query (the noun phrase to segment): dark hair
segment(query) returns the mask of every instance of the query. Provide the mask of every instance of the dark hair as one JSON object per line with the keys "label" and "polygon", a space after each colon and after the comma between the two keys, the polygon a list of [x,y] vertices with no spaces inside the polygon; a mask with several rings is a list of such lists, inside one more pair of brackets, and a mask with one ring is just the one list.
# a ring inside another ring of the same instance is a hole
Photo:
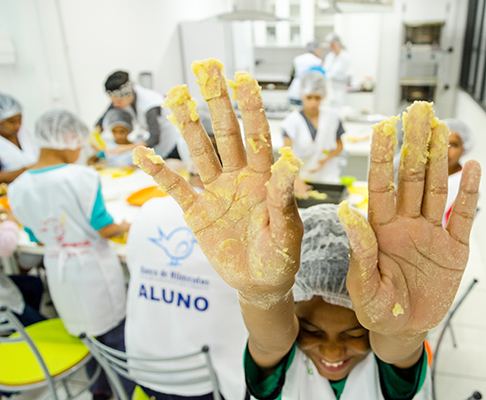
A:
{"label": "dark hair", "polygon": [[111,91],[119,89],[122,85],[129,81],[129,75],[127,72],[123,71],[117,71],[113,73],[107,78],[107,79],[105,83],[105,90],[107,91]]}

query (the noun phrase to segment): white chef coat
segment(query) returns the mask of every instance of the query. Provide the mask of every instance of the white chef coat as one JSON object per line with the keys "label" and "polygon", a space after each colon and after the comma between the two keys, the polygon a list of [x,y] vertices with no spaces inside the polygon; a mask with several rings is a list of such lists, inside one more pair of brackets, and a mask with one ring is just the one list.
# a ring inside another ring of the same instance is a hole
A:
{"label": "white chef coat", "polygon": [[332,51],[325,56],[323,67],[326,73],[326,78],[328,79],[328,83],[330,102],[331,106],[339,108],[347,104],[347,88],[348,82],[351,76],[351,59],[349,53],[343,49],[337,55]]}
{"label": "white chef coat", "polygon": [[446,205],[444,212],[443,219],[442,223],[444,228],[445,228],[448,222],[455,201],[459,192],[459,189],[462,176],[462,169],[448,177],[448,189]]}
{"label": "white chef coat", "polygon": [[335,157],[328,161],[321,169],[314,173],[309,172],[318,167],[318,161],[326,157],[325,154],[333,150],[337,147],[336,136],[339,125],[339,118],[336,110],[321,106],[319,112],[319,120],[315,139],[313,139],[306,121],[299,110],[295,110],[284,119],[281,126],[292,141],[292,147],[294,154],[302,160],[303,164],[300,171],[300,177],[304,180],[316,183],[338,183],[341,169],[339,158]]}
{"label": "white chef coat", "polygon": [[20,223],[31,230],[35,236],[45,247],[44,263],[51,297],[58,313],[69,333],[76,336],[84,332],[90,335],[97,336],[107,332],[119,324],[125,316],[125,287],[123,273],[118,257],[109,249],[108,241],[100,236],[97,230],[113,221],[110,215],[106,224],[95,229],[94,225],[103,223],[103,221],[95,221],[94,211],[104,210],[104,206],[96,207],[102,201],[98,173],[87,167],[69,164],[64,164],[46,168],[26,171],[9,186],[9,198],[12,211]]}
{"label": "white chef coat", "polygon": [[[130,279],[127,302],[126,337],[126,352],[133,356],[170,357],[197,351],[204,345],[209,345],[211,358],[218,377],[221,392],[226,400],[242,400],[245,396],[245,384],[242,360],[247,336],[237,299],[237,292],[226,284],[213,269],[202,252],[192,232],[185,223],[181,209],[171,197],[153,199],[143,205],[131,227],[127,243],[127,264],[130,271]],[[158,392],[189,396],[205,395],[211,391],[209,383],[186,386],[150,384],[150,388]],[[157,373],[153,375],[132,370],[131,374],[135,377],[157,379]],[[175,364],[173,368],[191,365],[186,361]],[[130,365],[141,365],[131,360]],[[158,368],[151,363],[152,368]]]}
{"label": "white chef coat", "polygon": [[5,172],[9,171],[13,171],[35,164],[38,160],[40,151],[30,131],[21,126],[17,134],[17,136],[21,149],[2,136],[0,136],[0,161],[1,171]]}
{"label": "white chef coat", "polygon": [[322,59],[313,53],[309,52],[295,57],[293,63],[295,71],[294,79],[292,81],[287,93],[289,99],[297,100],[301,100],[300,91],[300,83],[301,77],[313,67],[320,67],[322,64]]}
{"label": "white chef coat", "polygon": [[[286,374],[286,377],[282,392],[282,400],[307,400],[312,399],[333,400],[337,399],[328,380],[320,376],[313,362],[297,347],[294,359]],[[371,351],[367,357],[355,366],[348,375],[344,390],[339,400],[385,400],[381,390],[378,368],[374,355]],[[427,400],[431,399],[431,380],[429,371],[427,371],[426,379],[420,390],[413,398],[415,400]]]}
{"label": "white chef coat", "polygon": [[[136,114],[135,114],[132,106],[125,108],[125,111],[131,113],[133,118],[143,129],[148,130],[148,126],[146,118],[146,112],[153,108],[162,106],[164,100],[163,95],[159,93],[136,84],[134,84],[133,88],[136,94],[135,106]],[[177,143],[178,138],[182,135],[177,129],[166,117],[171,114],[170,109],[166,108],[161,108],[161,115],[159,118],[160,131],[162,136],[159,142],[154,149],[156,153],[164,158],[171,153]]]}

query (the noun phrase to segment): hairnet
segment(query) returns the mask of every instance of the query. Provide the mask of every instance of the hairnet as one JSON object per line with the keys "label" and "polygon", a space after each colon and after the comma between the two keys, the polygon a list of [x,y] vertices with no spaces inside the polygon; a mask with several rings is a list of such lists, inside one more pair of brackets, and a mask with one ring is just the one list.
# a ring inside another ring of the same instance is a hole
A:
{"label": "hairnet", "polygon": [[338,35],[334,32],[330,32],[326,37],[326,41],[329,42],[336,42],[340,44],[342,44],[341,40]]}
{"label": "hairnet", "polygon": [[301,250],[301,262],[299,270],[296,275],[293,291],[295,301],[304,301],[309,300],[314,296],[321,296],[328,303],[353,309],[346,285],[346,280],[349,264],[349,248],[348,239],[340,220],[337,215],[337,205],[329,204],[321,204],[302,210],[300,214],[304,225],[304,233]]}
{"label": "hairnet", "polygon": [[307,43],[306,48],[307,51],[310,52],[314,52],[318,49],[321,48],[320,42],[318,40],[314,40],[312,41]]}
{"label": "hairnet", "polygon": [[19,114],[22,112],[22,108],[19,102],[12,97],[6,94],[0,93],[0,123],[7,119],[11,117]]}
{"label": "hairnet", "polygon": [[326,81],[324,75],[320,72],[315,71],[311,71],[302,76],[300,83],[300,94],[301,98],[305,97],[306,95],[315,94],[319,95],[324,98],[326,95]]}
{"label": "hairnet", "polygon": [[131,132],[133,130],[132,117],[130,113],[122,109],[113,108],[107,112],[103,120],[103,130],[112,130],[116,126],[122,126],[126,128]]}
{"label": "hairnet", "polygon": [[444,119],[443,121],[448,127],[451,132],[457,133],[460,137],[462,141],[464,151],[463,154],[467,153],[469,151],[473,148],[475,139],[473,132],[469,127],[469,126],[462,121],[457,119]]}
{"label": "hairnet", "polygon": [[89,135],[89,131],[86,125],[73,114],[69,111],[61,109],[53,109],[42,114],[37,121],[34,136],[36,141],[40,148],[49,148],[61,150],[69,149],[74,150],[82,146],[87,140]]}

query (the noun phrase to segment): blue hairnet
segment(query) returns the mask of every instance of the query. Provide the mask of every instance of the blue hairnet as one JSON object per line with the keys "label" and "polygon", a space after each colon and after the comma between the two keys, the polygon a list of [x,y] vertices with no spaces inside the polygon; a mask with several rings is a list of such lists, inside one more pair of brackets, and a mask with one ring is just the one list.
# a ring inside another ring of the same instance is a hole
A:
{"label": "blue hairnet", "polygon": [[301,249],[301,262],[299,270],[295,277],[295,282],[292,289],[295,301],[308,301],[314,296],[320,296],[328,303],[354,309],[346,287],[346,279],[349,266],[349,244],[348,239],[337,213],[338,206],[331,204],[321,204],[299,211],[304,227],[304,234]]}
{"label": "blue hairnet", "polygon": [[320,95],[323,99],[326,95],[326,80],[321,72],[312,71],[303,75],[300,81],[300,94],[301,98],[302,98],[308,95],[313,94]]}
{"label": "blue hairnet", "polygon": [[19,102],[12,97],[6,94],[0,93],[0,123],[9,118],[16,115],[21,114],[22,108]]}
{"label": "blue hairnet", "polygon": [[37,121],[34,137],[40,148],[49,148],[61,150],[69,149],[74,150],[84,145],[87,141],[89,135],[89,131],[86,125],[72,113],[70,111],[61,109],[53,109],[42,114]]}
{"label": "blue hairnet", "polygon": [[464,149],[463,154],[465,154],[473,148],[475,139],[473,131],[469,127],[469,126],[462,121],[457,119],[444,119],[443,121],[448,127],[450,131],[456,133],[460,136],[462,143]]}
{"label": "blue hairnet", "polygon": [[103,120],[103,130],[112,130],[116,126],[122,126],[126,128],[131,132],[133,129],[133,119],[130,113],[126,111],[121,109],[113,108],[107,112]]}

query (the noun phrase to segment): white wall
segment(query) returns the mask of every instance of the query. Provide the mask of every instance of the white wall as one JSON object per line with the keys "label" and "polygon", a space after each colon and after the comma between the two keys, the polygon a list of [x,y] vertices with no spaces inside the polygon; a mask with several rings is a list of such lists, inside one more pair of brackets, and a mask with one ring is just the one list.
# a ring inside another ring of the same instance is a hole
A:
{"label": "white wall", "polygon": [[[231,0],[146,0],[142,2],[133,0],[87,0],[83,1],[69,0],[1,0],[0,5],[0,29],[11,35],[17,49],[18,63],[12,66],[0,66],[0,89],[18,98],[25,107],[25,122],[31,128],[36,117],[48,108],[60,106],[75,110],[91,126],[109,103],[102,87],[106,77],[116,69],[126,69],[135,80],[141,71],[153,72],[155,89],[165,94],[173,85],[183,83],[178,30],[178,23],[184,20],[200,20],[231,10]],[[65,42],[63,42],[62,25],[65,29]],[[74,85],[69,84],[72,74]]]}

